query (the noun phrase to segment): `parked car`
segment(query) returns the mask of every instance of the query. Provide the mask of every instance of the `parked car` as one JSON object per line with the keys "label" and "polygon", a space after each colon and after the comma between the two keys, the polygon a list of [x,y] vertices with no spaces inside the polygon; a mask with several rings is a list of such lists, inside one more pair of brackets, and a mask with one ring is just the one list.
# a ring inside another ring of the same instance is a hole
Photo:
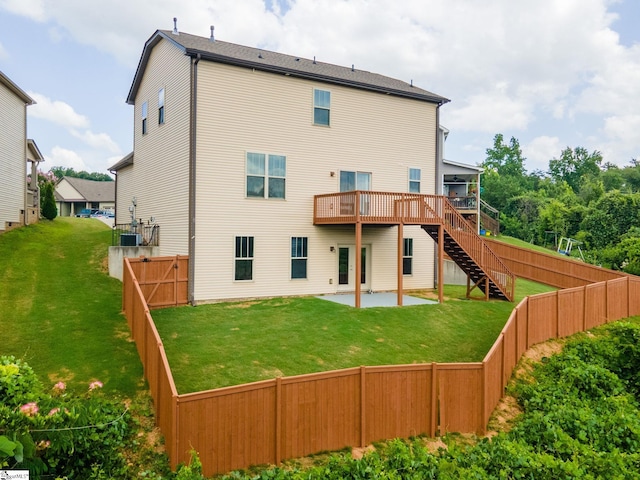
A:
{"label": "parked car", "polygon": [[77,215],[76,213],[76,217],[84,218],[88,218],[92,216],[97,212],[99,211],[98,209],[94,209],[84,208]]}
{"label": "parked car", "polygon": [[89,214],[93,218],[114,218],[115,216],[113,211],[107,210],[98,210],[94,213]]}

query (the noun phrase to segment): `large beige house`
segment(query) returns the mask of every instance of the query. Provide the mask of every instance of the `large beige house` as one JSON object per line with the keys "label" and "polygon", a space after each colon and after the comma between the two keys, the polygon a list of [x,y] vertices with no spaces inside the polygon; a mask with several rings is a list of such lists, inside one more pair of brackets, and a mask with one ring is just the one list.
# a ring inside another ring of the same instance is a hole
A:
{"label": "large beige house", "polygon": [[[127,100],[134,108],[134,151],[111,169],[117,174],[116,223],[127,223],[134,205],[137,219],[153,219],[161,226],[160,249],[161,255],[190,255],[189,296],[193,303],[270,296],[319,294],[374,291],[433,288],[436,276],[436,238],[444,245],[444,233],[433,220],[435,205],[439,107],[449,100],[409,83],[365,71],[229,43],[179,32],[157,30],[146,43]],[[436,229],[424,227],[431,222]]]}
{"label": "large beige house", "polygon": [[44,159],[33,139],[27,139],[27,106],[35,104],[34,100],[4,74],[0,70],[0,232],[22,225],[38,222],[39,216],[39,191],[37,185],[37,165]]}

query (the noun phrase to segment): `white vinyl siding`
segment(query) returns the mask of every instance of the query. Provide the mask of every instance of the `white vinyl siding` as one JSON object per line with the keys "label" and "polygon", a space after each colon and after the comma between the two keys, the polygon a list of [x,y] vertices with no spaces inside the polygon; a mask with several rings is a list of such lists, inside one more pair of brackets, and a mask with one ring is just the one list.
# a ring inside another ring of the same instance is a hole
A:
{"label": "white vinyl siding", "polygon": [[24,210],[26,190],[26,103],[0,81],[0,231],[5,230],[5,222],[18,223],[24,220],[20,212]]}
{"label": "white vinyl siding", "polygon": [[[407,168],[400,165],[408,160],[421,171],[421,192],[435,194],[435,160],[436,106],[429,103],[331,85],[331,128],[317,128],[309,122],[310,90],[327,88],[317,82],[204,61],[198,64],[197,182],[195,299],[199,302],[226,299],[271,296],[334,293],[337,286],[337,253],[329,247],[355,243],[353,227],[313,226],[313,195],[338,192],[340,171],[371,172],[371,190],[407,192]],[[246,196],[246,152],[286,152],[286,201],[257,201]],[[371,245],[371,287],[375,290],[392,290],[396,288],[397,229],[369,227],[363,233],[363,242]],[[433,288],[433,240],[421,229],[406,226],[404,234],[414,239],[414,273],[405,279],[405,288]],[[241,230],[248,236],[254,236],[260,247],[259,268],[254,268],[252,282],[234,282],[234,260],[229,251],[229,233]],[[308,238],[307,282],[291,280],[290,232]]]}
{"label": "white vinyl siding", "polygon": [[[136,217],[146,222],[153,216],[161,230],[160,255],[188,255],[189,163],[190,61],[177,46],[162,40],[153,48],[136,97],[134,129],[134,163],[118,180],[118,221],[129,221],[127,210],[134,195],[137,200]],[[159,92],[163,88],[166,95],[170,92],[171,109],[165,112],[165,125],[158,125],[154,118],[158,108]],[[152,120],[147,122],[147,134],[142,135],[141,102],[148,102],[148,115]]]}

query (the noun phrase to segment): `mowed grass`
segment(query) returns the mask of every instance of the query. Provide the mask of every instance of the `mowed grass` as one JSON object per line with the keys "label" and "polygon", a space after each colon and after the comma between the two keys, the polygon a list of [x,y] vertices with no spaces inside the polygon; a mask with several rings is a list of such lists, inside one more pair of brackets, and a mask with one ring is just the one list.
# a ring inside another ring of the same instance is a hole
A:
{"label": "mowed grass", "polygon": [[[152,311],[152,315],[162,339],[179,393],[193,392],[273,378],[366,365],[408,364],[430,362],[474,362],[482,360],[496,339],[516,304],[497,300],[487,302],[464,299],[466,287],[445,286],[445,303],[434,305],[356,309],[313,297],[277,299],[183,307]],[[554,290],[546,286],[518,279],[516,293],[518,302],[523,296]]]}
{"label": "mowed grass", "polygon": [[62,380],[75,390],[85,390],[91,380],[103,381],[105,392],[133,396],[142,385],[142,368],[134,345],[131,341],[126,320],[121,314],[121,282],[108,276],[107,259],[111,230],[97,219],[57,218],[53,221],[46,221],[0,234],[0,355],[13,355],[26,361],[32,366],[46,386]]}

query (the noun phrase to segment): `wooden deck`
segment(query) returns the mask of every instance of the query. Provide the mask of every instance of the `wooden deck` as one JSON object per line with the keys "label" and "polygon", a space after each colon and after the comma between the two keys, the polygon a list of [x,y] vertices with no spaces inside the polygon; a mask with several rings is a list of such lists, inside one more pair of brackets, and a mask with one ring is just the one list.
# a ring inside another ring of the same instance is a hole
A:
{"label": "wooden deck", "polygon": [[[357,251],[361,246],[362,225],[369,224],[384,226],[398,225],[398,305],[402,305],[402,247],[403,225],[420,225],[439,245],[438,286],[440,301],[442,301],[442,259],[446,250],[449,255],[454,254],[456,263],[465,271],[472,282],[486,293],[486,299],[490,296],[512,300],[513,296],[515,277],[477,233],[476,229],[467,222],[455,206],[444,196],[407,193],[364,191],[352,191],[318,195],[314,196],[314,225],[332,225],[351,224],[355,225],[355,241]],[[360,285],[356,281],[356,306],[359,307]],[[361,266],[356,255],[356,278],[358,278]],[[469,287],[468,295],[473,288]]]}

